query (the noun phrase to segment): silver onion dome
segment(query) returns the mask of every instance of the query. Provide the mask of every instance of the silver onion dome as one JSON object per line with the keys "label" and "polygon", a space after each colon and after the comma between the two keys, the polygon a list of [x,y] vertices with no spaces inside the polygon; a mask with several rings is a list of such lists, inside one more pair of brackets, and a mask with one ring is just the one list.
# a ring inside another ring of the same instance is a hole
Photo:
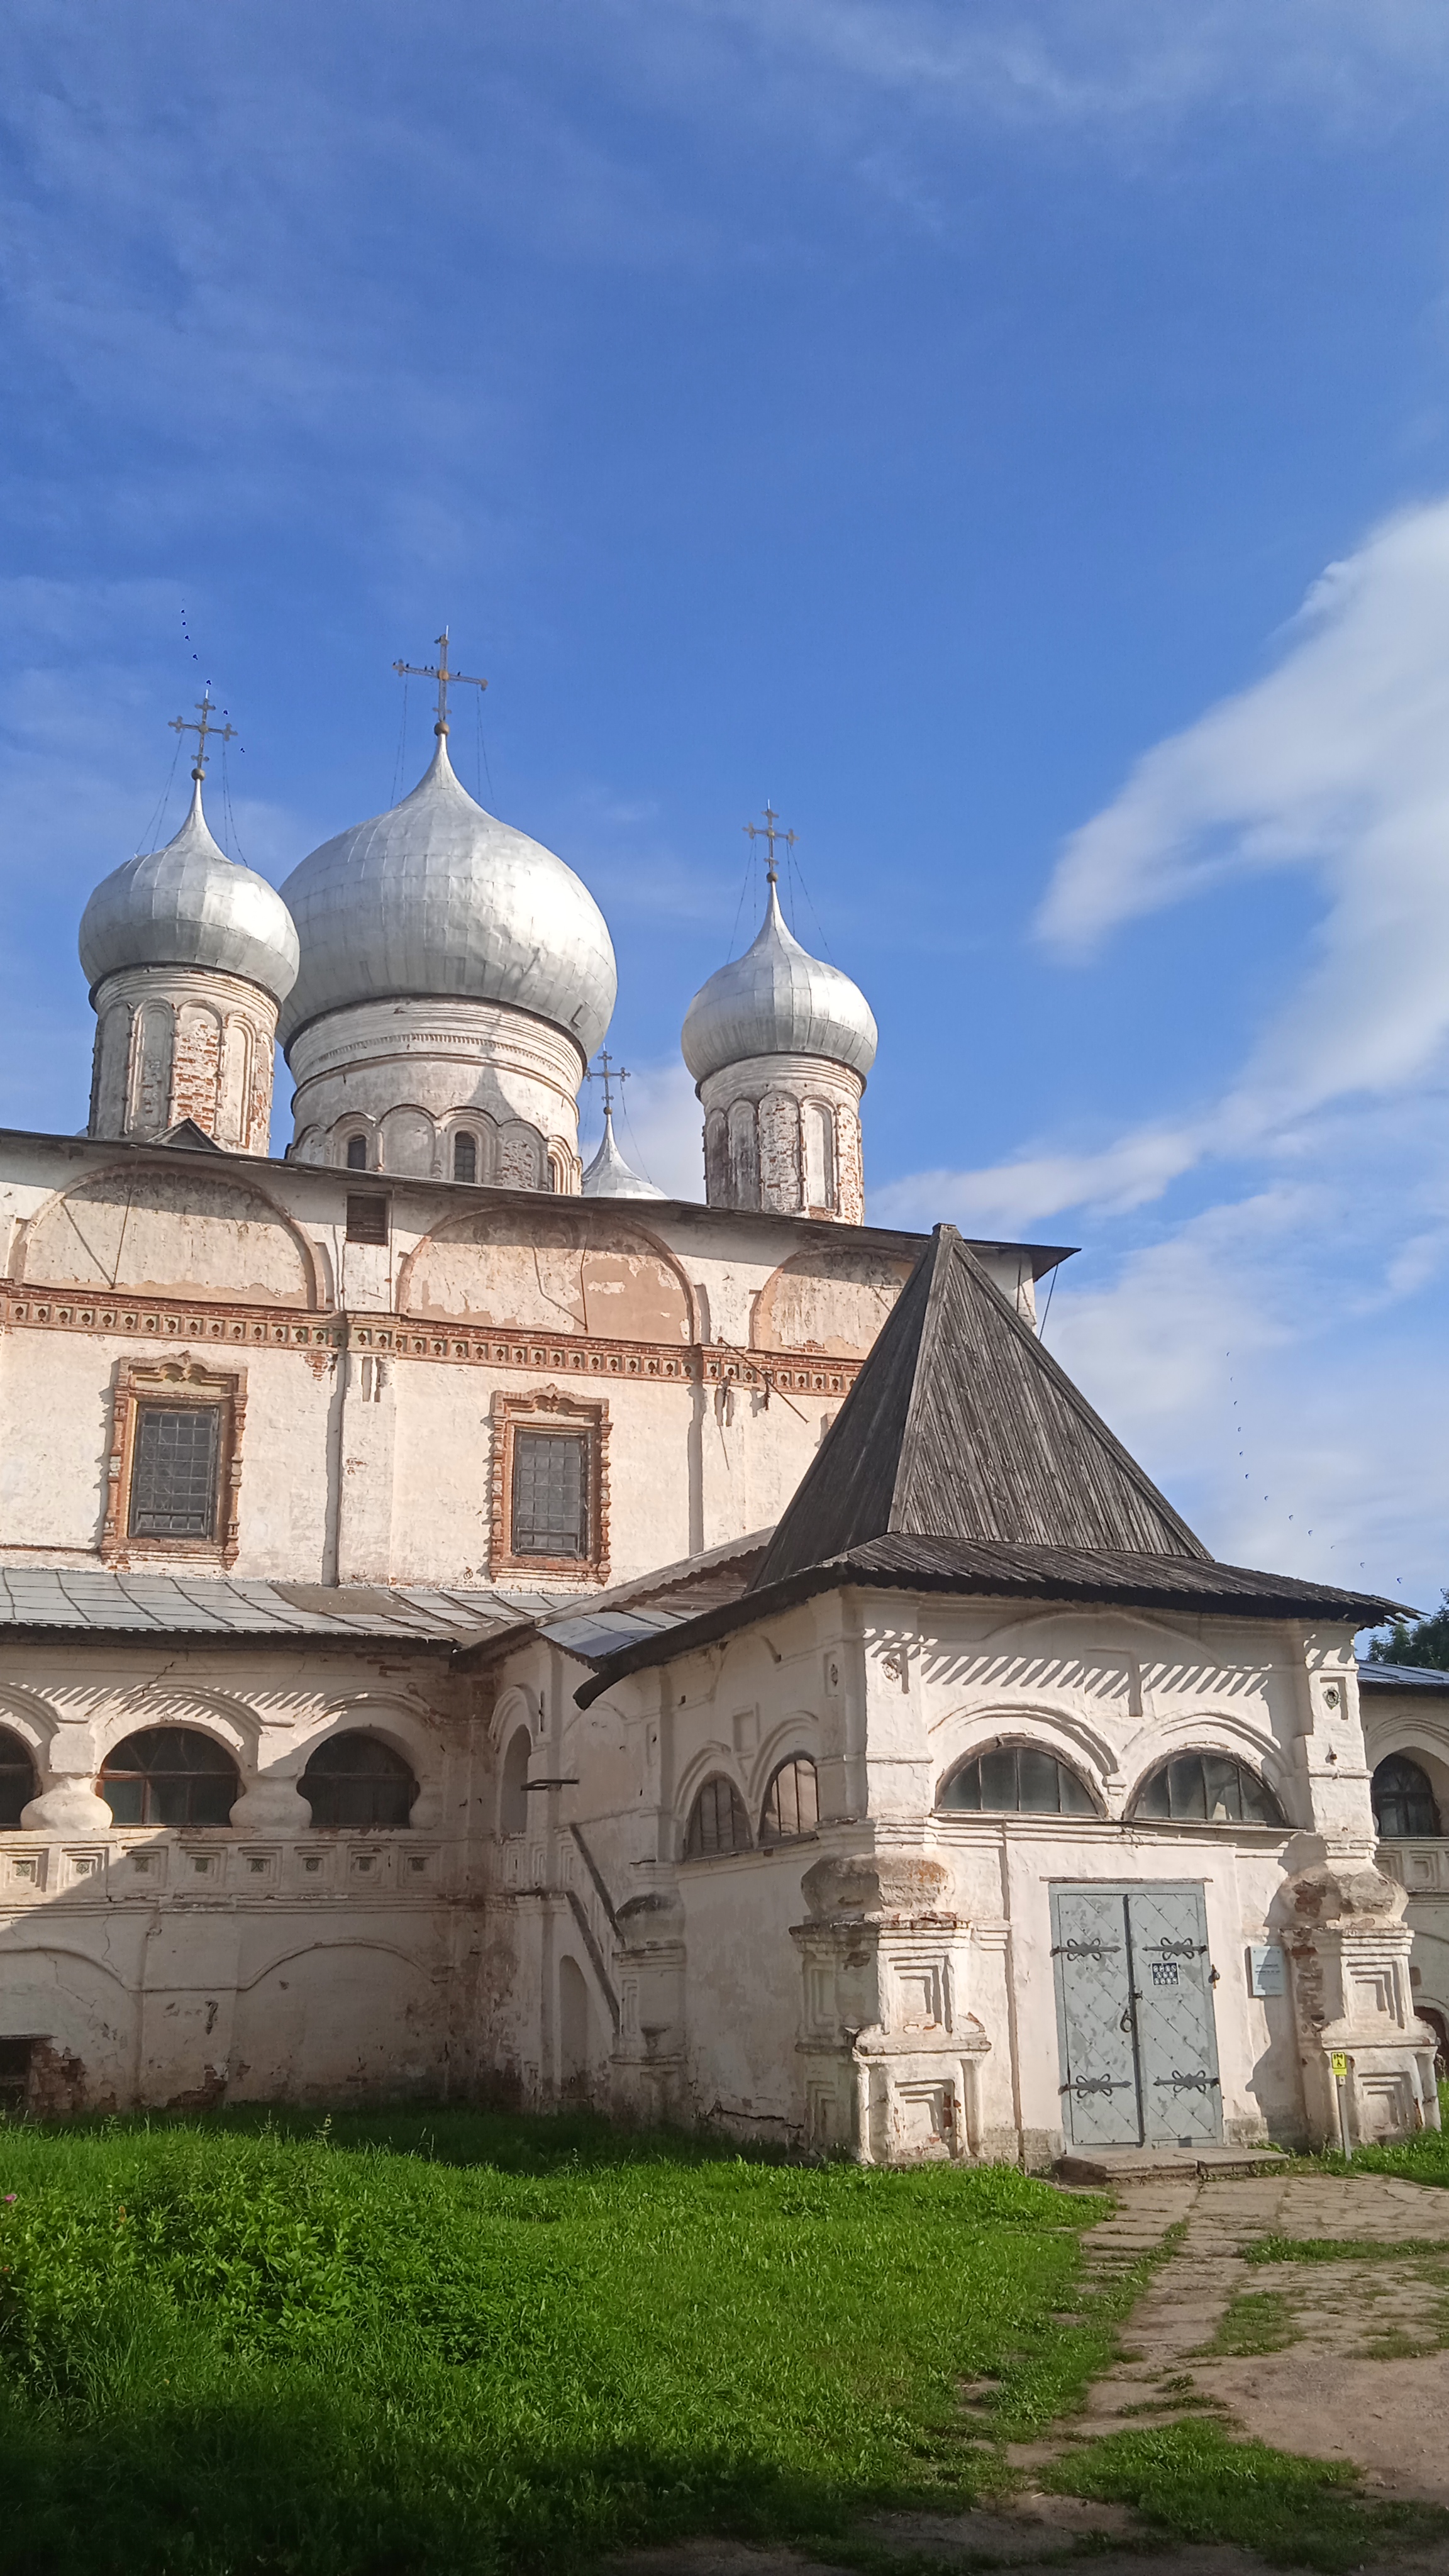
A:
{"label": "silver onion dome", "polygon": [[201,778],[194,773],[193,802],[180,830],[162,850],[131,859],[103,880],[90,897],[79,928],[79,956],[92,991],[113,971],[150,965],[191,966],[235,975],[261,987],[280,1003],[295,984],[300,959],[297,934],[285,901],[266,880],[228,857],[214,840],[204,817]]}
{"label": "silver onion dome", "polygon": [[583,1173],[581,1181],[581,1194],[592,1197],[617,1197],[660,1200],[666,1195],[660,1189],[633,1171],[620,1153],[614,1136],[611,1111],[606,1108],[603,1139],[593,1159]]}
{"label": "silver onion dome", "polygon": [[282,889],[301,938],[301,970],[280,1021],[283,1044],[324,1013],[369,1000],[443,997],[508,1004],[558,1026],[576,1041],[586,1062],[605,1036],[616,996],[618,972],[603,915],[577,874],[545,847],[488,814],[455,779],[441,732],[436,755],[421,782],[398,806],[327,841],[301,862]]}
{"label": "silver onion dome", "polygon": [[875,1019],[860,989],[838,969],[811,956],[796,940],[783,919],[772,878],[764,924],[748,952],[712,975],[692,1001],[682,1029],[683,1058],[697,1084],[724,1068],[755,1056],[781,1054],[816,1056],[845,1065],[865,1078],[874,1060],[878,1039]]}

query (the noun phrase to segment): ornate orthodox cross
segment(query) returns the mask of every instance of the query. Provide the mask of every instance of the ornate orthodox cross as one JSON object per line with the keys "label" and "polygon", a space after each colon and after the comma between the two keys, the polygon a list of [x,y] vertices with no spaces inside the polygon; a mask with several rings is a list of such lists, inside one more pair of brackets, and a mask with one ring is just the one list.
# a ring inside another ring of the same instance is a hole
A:
{"label": "ornate orthodox cross", "polygon": [[471,685],[485,690],[489,681],[450,670],[448,662],[449,629],[445,629],[435,643],[440,656],[438,664],[433,666],[411,666],[401,660],[395,661],[392,667],[399,675],[427,677],[437,682],[437,715],[434,732],[441,738],[450,731],[448,719],[448,690],[453,685]]}
{"label": "ornate orthodox cross", "polygon": [[613,1105],[611,1086],[618,1086],[622,1106],[622,1086],[631,1076],[628,1069],[612,1064],[607,1049],[599,1050],[597,1069],[589,1067],[585,1077],[591,1081],[597,1079],[602,1081],[605,1118],[611,1117]]}
{"label": "ornate orthodox cross", "polygon": [[751,822],[742,827],[753,843],[759,838],[765,838],[768,846],[767,879],[771,885],[777,883],[776,841],[782,841],[788,849],[794,847],[797,837],[793,829],[782,832],[778,830],[779,814],[768,802],[763,810],[766,819],[763,825],[758,826]]}
{"label": "ornate orthodox cross", "polygon": [[236,729],[227,721],[219,728],[208,721],[215,710],[215,702],[211,701],[207,682],[202,701],[196,702],[198,720],[171,719],[169,728],[180,732],[191,730],[198,734],[198,743],[195,764],[191,774],[194,780],[200,781],[203,777],[207,759],[205,743],[212,734],[224,744],[236,736]]}

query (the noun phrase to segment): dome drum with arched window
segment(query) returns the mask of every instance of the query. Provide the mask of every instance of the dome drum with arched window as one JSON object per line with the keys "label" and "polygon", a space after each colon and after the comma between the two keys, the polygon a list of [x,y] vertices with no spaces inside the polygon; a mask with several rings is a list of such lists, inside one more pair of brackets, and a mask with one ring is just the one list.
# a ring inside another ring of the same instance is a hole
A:
{"label": "dome drum with arched window", "polygon": [[[461,785],[449,764],[445,724],[439,724],[434,761],[417,787],[392,810],[336,835],[302,861],[282,890],[297,924],[301,963],[278,1030],[296,1081],[294,1153],[304,1161],[341,1162],[350,1141],[349,1117],[367,1121],[370,1169],[541,1190],[579,1190],[577,1091],[585,1066],[606,1033],[618,986],[614,956],[603,915],[576,873],[540,843],[487,813]],[[473,1171],[456,1157],[455,1132],[466,1132],[474,1147]]]}
{"label": "dome drum with arched window", "polygon": [[764,922],[749,950],[710,976],[688,1007],[681,1046],[705,1113],[705,1192],[709,1205],[863,1223],[864,1201],[859,1106],[877,1046],[877,1026],[862,992],[841,970],[808,954],[784,921],[772,863]]}

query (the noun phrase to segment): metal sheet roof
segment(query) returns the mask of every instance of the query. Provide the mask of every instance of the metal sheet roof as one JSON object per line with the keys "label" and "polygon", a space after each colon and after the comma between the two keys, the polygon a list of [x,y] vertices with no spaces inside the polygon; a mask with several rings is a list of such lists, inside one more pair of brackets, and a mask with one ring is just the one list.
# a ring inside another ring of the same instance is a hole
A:
{"label": "metal sheet roof", "polygon": [[334,1587],[200,1576],[194,1578],[90,1568],[0,1567],[0,1635],[7,1629],[61,1633],[333,1639],[377,1638],[468,1646],[559,1607],[557,1594],[415,1587]]}

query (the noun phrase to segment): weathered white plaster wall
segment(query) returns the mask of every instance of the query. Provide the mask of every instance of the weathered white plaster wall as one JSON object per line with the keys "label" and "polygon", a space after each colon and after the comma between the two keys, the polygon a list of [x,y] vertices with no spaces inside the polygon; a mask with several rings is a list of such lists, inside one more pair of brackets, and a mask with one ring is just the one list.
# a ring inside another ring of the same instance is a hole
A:
{"label": "weathered white plaster wall", "polygon": [[[647,1894],[654,1956],[625,1922],[611,1947],[624,2031],[601,2100],[639,2111],[664,2107],[806,2142],[813,2135],[807,2090],[824,2060],[800,2054],[808,2019],[798,1930],[811,1933],[808,1875],[823,1860],[933,1871],[953,1930],[910,1938],[940,1945],[955,2032],[918,2025],[880,2043],[904,2053],[915,2079],[954,2044],[968,2054],[973,2149],[1045,2161],[1063,2145],[1050,1905],[1053,1884],[1193,1884],[1205,1893],[1226,2137],[1302,2139],[1309,2121],[1294,2000],[1250,1994],[1250,1949],[1303,1940],[1287,1902],[1291,1880],[1328,1852],[1365,1855],[1367,1781],[1349,1632],[1308,1633],[1292,1624],[1181,1618],[866,1592],[822,1596],[693,1655],[627,1679],[584,1713],[571,1702],[582,1668],[534,1647],[507,1660],[499,1705],[532,1710],[534,1774],[579,1783],[547,1794],[494,1887],[505,1912],[519,1871],[536,1894],[566,1886],[563,1857],[578,1826],[620,1913]],[[939,1784],[958,1762],[1004,1738],[1051,1748],[1088,1784],[1101,1813],[1083,1819],[936,1813]],[[684,1860],[684,1835],[696,1791],[712,1775],[734,1782],[757,1837],[765,1791],[778,1762],[795,1752],[817,1761],[822,1821],[810,1841],[737,1856]],[[1133,1822],[1127,1812],[1144,1775],[1174,1750],[1216,1750],[1245,1761],[1270,1784],[1287,1820],[1282,1827]],[[493,2043],[526,2097],[548,2098],[549,2050],[520,1990]],[[634,2036],[624,1988],[642,1976],[653,1999],[649,2048]],[[1405,2006],[1379,2042],[1406,2041]]]}

